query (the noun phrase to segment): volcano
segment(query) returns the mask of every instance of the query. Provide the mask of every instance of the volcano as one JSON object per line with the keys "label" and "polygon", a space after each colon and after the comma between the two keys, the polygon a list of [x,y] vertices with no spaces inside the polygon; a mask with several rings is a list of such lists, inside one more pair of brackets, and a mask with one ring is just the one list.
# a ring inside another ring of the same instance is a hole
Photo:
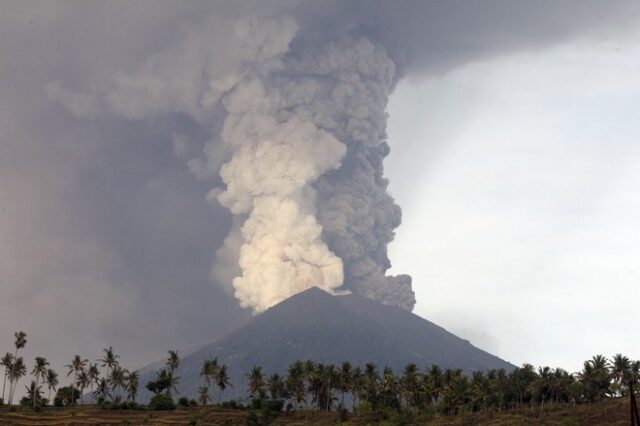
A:
{"label": "volcano", "polygon": [[[217,357],[219,362],[228,366],[232,387],[225,392],[225,398],[242,399],[246,397],[246,375],[253,366],[262,366],[264,374],[285,374],[290,363],[299,360],[310,360],[338,365],[345,361],[362,366],[371,361],[381,369],[387,365],[398,373],[407,363],[416,363],[422,370],[433,364],[446,368],[459,368],[468,373],[475,371],[502,368],[510,372],[515,366],[472,345],[469,341],[459,338],[441,327],[401,308],[381,304],[358,295],[333,296],[317,288],[312,288],[289,298],[252,319],[244,325],[215,342],[184,357],[176,374],[181,378],[177,387],[180,395],[195,398],[203,380],[199,375],[204,360]],[[162,367],[160,362],[142,370],[141,382],[142,386],[155,375],[155,370]],[[146,400],[151,396],[145,389],[141,389],[140,400]]]}

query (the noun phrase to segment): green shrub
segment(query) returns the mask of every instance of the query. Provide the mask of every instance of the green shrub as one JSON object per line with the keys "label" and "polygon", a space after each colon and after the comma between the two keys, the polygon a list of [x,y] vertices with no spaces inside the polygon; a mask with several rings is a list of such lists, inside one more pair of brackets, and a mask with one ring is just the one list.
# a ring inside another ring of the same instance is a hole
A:
{"label": "green shrub", "polygon": [[178,405],[182,407],[188,407],[189,405],[189,400],[188,398],[183,396],[178,399]]}
{"label": "green shrub", "polygon": [[175,410],[176,405],[171,396],[165,393],[154,395],[151,399],[148,406],[152,410]]}

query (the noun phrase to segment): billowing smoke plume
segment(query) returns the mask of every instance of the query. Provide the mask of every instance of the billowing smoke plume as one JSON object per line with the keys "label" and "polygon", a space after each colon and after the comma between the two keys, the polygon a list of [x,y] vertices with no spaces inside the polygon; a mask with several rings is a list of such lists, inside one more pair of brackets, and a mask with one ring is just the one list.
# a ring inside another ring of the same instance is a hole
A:
{"label": "billowing smoke plume", "polygon": [[[412,309],[414,300],[409,276],[386,277],[385,272],[390,266],[385,247],[393,239],[393,229],[400,224],[400,210],[386,192],[386,182],[382,175],[382,160],[389,150],[385,142],[386,104],[393,81],[394,67],[383,48],[362,37],[343,36],[339,39],[285,51],[265,45],[257,51],[273,53],[259,58],[239,75],[227,76],[212,82],[211,86],[225,89],[220,99],[226,113],[220,139],[232,156],[219,170],[226,189],[210,193],[238,218],[217,258],[214,272],[218,281],[229,283],[228,263],[240,266],[230,283],[242,306],[261,311],[297,292],[315,286],[331,291],[350,290],[380,301]],[[260,37],[265,41],[286,39],[276,35]]]}
{"label": "billowing smoke plume", "polygon": [[[386,248],[401,220],[400,209],[386,192],[387,182],[383,176],[383,160],[389,151],[386,141],[387,100],[394,83],[395,66],[382,46],[362,35],[345,32],[329,37],[308,37],[300,34],[294,18],[284,16],[277,18],[247,19],[225,22],[213,18],[178,45],[147,59],[135,72],[121,74],[91,110],[106,108],[132,119],[147,118],[169,112],[184,113],[209,130],[211,137],[204,147],[204,157],[189,160],[190,171],[203,180],[218,175],[222,185],[211,190],[206,198],[223,206],[233,215],[233,224],[225,242],[217,252],[211,278],[232,292],[242,305],[258,313],[302,290],[316,286],[332,293],[351,292],[411,310],[415,302],[410,276],[385,276],[390,266]],[[175,152],[184,157],[188,142],[184,135],[175,136]],[[50,91],[63,101],[74,98],[58,86],[52,86]],[[220,27],[225,28],[225,45],[219,44]],[[92,97],[84,94],[84,104],[91,103]],[[215,26],[218,40],[214,40],[211,28]]]}

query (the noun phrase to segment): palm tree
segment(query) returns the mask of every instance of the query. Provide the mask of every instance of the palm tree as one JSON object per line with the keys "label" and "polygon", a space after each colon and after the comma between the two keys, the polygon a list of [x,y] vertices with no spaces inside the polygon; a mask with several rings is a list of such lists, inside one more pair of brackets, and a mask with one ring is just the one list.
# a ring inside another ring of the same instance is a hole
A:
{"label": "palm tree", "polygon": [[8,376],[10,382],[9,401],[9,405],[13,404],[13,399],[18,382],[20,378],[26,375],[27,369],[22,357],[17,357],[11,365]]}
{"label": "palm tree", "polygon": [[93,397],[94,385],[98,383],[100,376],[100,371],[99,371],[97,363],[93,364],[89,363],[89,366],[87,370],[87,374],[89,381],[90,391],[92,399],[92,403],[94,399]]}
{"label": "palm tree", "polygon": [[204,378],[207,385],[208,390],[211,386],[213,381],[218,373],[219,368],[218,363],[217,357],[212,359],[206,359],[203,363],[203,365],[200,372],[200,376]]}
{"label": "palm tree", "polygon": [[180,365],[180,361],[181,361],[179,356],[178,351],[170,350],[168,352],[169,356],[166,362],[167,367],[168,365],[169,371],[170,373],[174,373]]}
{"label": "palm tree", "polygon": [[105,354],[103,358],[98,360],[101,362],[103,367],[107,367],[109,374],[113,368],[119,364],[118,360],[119,356],[114,352],[112,347],[110,345],[108,348],[102,349]]}
{"label": "palm tree", "polygon": [[[49,362],[45,358],[41,357],[36,357],[34,367],[31,373],[35,378],[35,387],[39,389],[39,385],[40,379],[45,379],[47,372],[47,366],[49,366]],[[35,398],[33,401],[33,408],[36,404]]]}
{"label": "palm tree", "polygon": [[344,408],[344,402],[345,394],[351,390],[352,386],[352,368],[351,364],[347,361],[342,363],[339,375],[339,388],[341,392],[341,407]]}
{"label": "palm tree", "polygon": [[166,362],[167,368],[168,366],[169,377],[171,385],[167,390],[170,395],[172,389],[177,392],[177,385],[179,382],[179,377],[174,374],[178,368],[180,364],[180,359],[178,351],[170,350],[168,352],[169,356]]}
{"label": "palm tree", "polygon": [[209,403],[211,399],[209,395],[209,388],[205,386],[199,388],[199,401],[200,405],[205,406]]}
{"label": "palm tree", "polygon": [[410,363],[405,366],[400,381],[402,392],[402,397],[407,404],[417,408],[420,404],[420,398],[421,388],[420,384],[421,380],[419,370],[416,364]]}
{"label": "palm tree", "polygon": [[98,382],[95,390],[92,395],[98,401],[102,400],[103,401],[111,397],[109,390],[109,383],[106,378],[102,377]]}
{"label": "palm tree", "polygon": [[372,363],[365,364],[364,379],[364,389],[366,396],[367,401],[375,405],[377,401],[378,386],[379,378],[377,367]]}
{"label": "palm tree", "polygon": [[51,400],[51,391],[53,390],[55,391],[57,387],[58,383],[58,374],[52,369],[48,369],[47,372],[45,379],[48,389],[48,398],[50,402]]}
{"label": "palm tree", "polygon": [[265,393],[264,389],[265,387],[265,381],[264,376],[262,372],[262,367],[258,366],[254,366],[249,374],[247,374],[248,382],[248,390],[251,398],[260,397],[258,398],[263,398]]}
{"label": "palm tree", "polygon": [[380,381],[379,391],[384,406],[391,406],[395,408],[399,408],[398,398],[397,395],[398,391],[397,386],[397,382],[394,376],[393,372],[390,367],[384,367],[382,377]]}
{"label": "palm tree", "polygon": [[6,383],[7,379],[9,370],[13,362],[14,356],[14,355],[8,352],[1,358],[0,359],[0,366],[4,366],[4,376],[3,385],[2,398],[4,402],[5,394]]}
{"label": "palm tree", "polygon": [[136,370],[128,374],[126,380],[126,387],[128,395],[128,399],[130,399],[135,402],[139,385],[139,374]]}
{"label": "palm tree", "polygon": [[35,402],[41,400],[41,393],[39,385],[38,387],[35,381],[31,381],[31,382],[30,386],[25,386],[26,391],[27,389],[26,399],[34,402],[34,408],[35,406]]}
{"label": "palm tree", "polygon": [[27,342],[26,337],[27,337],[26,333],[22,331],[19,331],[14,333],[15,339],[15,351],[14,358],[17,358],[17,354],[19,349],[24,348]]}
{"label": "palm tree", "polygon": [[222,403],[223,398],[223,394],[225,390],[228,386],[232,386],[230,379],[227,372],[227,367],[224,363],[219,367],[216,378],[216,383],[220,391],[220,403]]}
{"label": "palm tree", "polygon": [[444,382],[442,369],[438,365],[432,364],[426,374],[423,377],[424,386],[427,391],[428,397],[430,403],[436,403],[439,401]]}
{"label": "palm tree", "polygon": [[79,388],[80,392],[81,404],[83,403],[84,391],[87,387],[91,385],[92,382],[88,375],[86,370],[83,368],[77,377],[76,382],[76,386]]}
{"label": "palm tree", "polygon": [[126,382],[125,378],[127,374],[127,371],[116,364],[112,369],[110,374],[108,375],[107,380],[111,387],[111,389],[116,396],[119,392],[115,392],[118,388],[123,389],[125,388],[125,384]]}
{"label": "palm tree", "polygon": [[359,366],[357,366],[353,369],[352,376],[352,382],[351,389],[353,394],[353,398],[352,407],[356,407],[359,399],[361,399],[364,392],[364,385],[365,383],[364,374]]}
{"label": "palm tree", "polygon": [[304,401],[306,396],[304,380],[304,366],[301,361],[297,361],[289,366],[288,371],[286,382],[287,391],[290,396],[294,399],[299,406]]}
{"label": "palm tree", "polygon": [[64,366],[69,370],[67,376],[74,374],[74,379],[71,384],[71,391],[73,396],[75,383],[78,381],[78,376],[81,371],[84,371],[85,366],[89,360],[83,359],[78,355],[76,354],[73,359],[71,363]]}
{"label": "palm tree", "polygon": [[276,373],[269,377],[267,384],[267,388],[268,388],[271,399],[277,399],[283,397],[285,392],[285,387],[284,382],[279,374]]}

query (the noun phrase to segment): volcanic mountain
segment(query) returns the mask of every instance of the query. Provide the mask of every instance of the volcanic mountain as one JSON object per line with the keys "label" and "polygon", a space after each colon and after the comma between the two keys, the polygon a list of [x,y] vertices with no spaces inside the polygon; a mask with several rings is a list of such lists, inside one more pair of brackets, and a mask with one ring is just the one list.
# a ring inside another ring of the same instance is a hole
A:
{"label": "volcanic mountain", "polygon": [[[445,368],[460,368],[466,372],[496,368],[513,369],[513,365],[476,347],[436,325],[401,308],[381,304],[358,295],[333,296],[317,288],[313,288],[293,296],[253,318],[249,322],[217,341],[183,358],[177,375],[181,378],[177,387],[180,394],[195,398],[203,380],[199,375],[204,360],[217,357],[219,362],[228,366],[232,387],[225,392],[225,398],[244,398],[246,394],[246,375],[254,365],[262,366],[265,374],[286,374],[288,365],[297,360],[311,360],[339,365],[345,360],[360,366],[373,361],[381,370],[385,365],[398,372],[408,363],[416,363],[422,370],[434,363]],[[142,370],[141,387],[153,377],[160,364],[154,364]],[[145,389],[141,389],[140,400],[146,400],[151,396]]]}

